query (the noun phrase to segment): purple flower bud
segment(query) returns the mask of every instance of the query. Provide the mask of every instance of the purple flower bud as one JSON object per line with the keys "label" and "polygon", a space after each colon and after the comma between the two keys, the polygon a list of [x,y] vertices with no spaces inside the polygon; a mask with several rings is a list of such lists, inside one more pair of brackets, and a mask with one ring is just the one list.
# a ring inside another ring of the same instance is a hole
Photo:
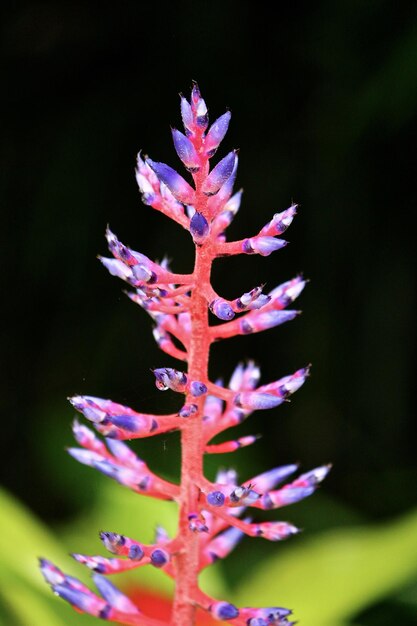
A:
{"label": "purple flower bud", "polygon": [[63,583],[65,580],[65,576],[62,571],[57,568],[53,563],[46,559],[40,557],[39,562],[41,571],[45,579],[49,584],[54,585]]}
{"label": "purple flower bud", "polygon": [[286,210],[280,213],[276,213],[271,221],[262,228],[259,235],[273,236],[280,235],[285,232],[292,222],[296,213],[297,205],[294,204]]}
{"label": "purple flower bud", "polygon": [[206,219],[202,214],[195,211],[190,221],[190,232],[192,236],[195,243],[199,244],[203,243],[209,233],[209,225]]}
{"label": "purple flower bud", "polygon": [[274,408],[282,403],[283,399],[272,394],[252,392],[243,392],[235,396],[234,400],[234,404],[239,407],[249,410],[258,410]]}
{"label": "purple flower bud", "polygon": [[199,381],[192,381],[190,385],[190,391],[191,395],[195,397],[199,397],[207,393],[207,386],[203,383]]}
{"label": "purple flower bud", "polygon": [[200,169],[200,161],[199,156],[191,141],[178,130],[173,128],[172,131],[172,135],[175,149],[179,157],[189,171],[196,172]]}
{"label": "purple flower bud", "polygon": [[194,196],[194,191],[190,185],[171,167],[161,162],[155,162],[148,158],[146,161],[158,177],[169,189],[176,199],[185,204],[192,204]]}
{"label": "purple flower bud", "polygon": [[256,487],[260,492],[265,492],[273,489],[276,485],[285,480],[298,469],[298,465],[294,464],[288,464],[290,465],[280,466],[254,477],[251,481]]}
{"label": "purple flower bud", "polygon": [[159,568],[162,567],[168,563],[169,559],[169,555],[165,550],[159,549],[155,549],[150,555],[151,561],[154,566]]}
{"label": "purple flower bud", "polygon": [[233,191],[233,186],[234,186],[237,174],[238,162],[238,154],[236,150],[235,155],[235,160],[232,172],[229,178],[223,184],[215,197],[209,198],[208,204],[211,209],[213,204],[215,208],[221,207],[224,203],[228,201]]}
{"label": "purple flower bud", "polygon": [[224,494],[220,491],[215,491],[208,493],[206,497],[207,503],[211,505],[211,506],[218,507],[223,506],[224,502],[225,502],[225,498]]}
{"label": "purple flower bud", "polygon": [[264,607],[266,608],[255,609],[257,616],[264,618],[268,620],[270,624],[274,624],[274,622],[286,617],[292,613],[292,611],[288,609],[281,607]]}
{"label": "purple flower bud", "polygon": [[248,487],[240,486],[236,488],[230,493],[229,497],[232,502],[240,505],[249,506],[260,498],[260,494]]}
{"label": "purple flower bud", "polygon": [[134,433],[139,433],[146,429],[147,423],[143,418],[136,416],[122,414],[120,415],[109,416],[110,422],[115,426],[124,430]]}
{"label": "purple flower bud", "polygon": [[169,389],[179,392],[184,392],[187,382],[187,377],[185,373],[171,368],[158,368],[153,371],[156,379],[155,383],[158,389],[162,391]]}
{"label": "purple flower bud", "polygon": [[225,620],[224,621],[233,619],[239,617],[239,611],[237,607],[232,604],[225,602],[217,602],[210,606],[210,612],[216,620],[221,620]]}
{"label": "purple flower bud", "polygon": [[240,390],[244,379],[244,367],[242,363],[239,363],[235,368],[230,379],[228,386],[230,390],[236,391],[236,392]]}
{"label": "purple flower bud", "polygon": [[234,469],[230,469],[226,470],[222,469],[217,472],[216,478],[216,483],[223,485],[228,485],[237,486],[237,473]]}
{"label": "purple flower bud", "polygon": [[227,112],[218,118],[211,126],[208,132],[204,142],[204,149],[206,154],[209,158],[214,155],[219,145],[223,139],[227,131],[231,116],[231,114],[228,110]]}
{"label": "purple flower bud", "polygon": [[251,618],[247,623],[248,626],[268,626],[268,622],[262,618]]}
{"label": "purple flower bud", "polygon": [[229,321],[234,318],[235,314],[230,304],[224,300],[219,298],[211,302],[209,306],[210,309],[215,316],[222,320]]}
{"label": "purple flower bud", "polygon": [[67,451],[74,459],[83,464],[89,466],[95,466],[96,463],[103,461],[103,457],[95,452],[89,450],[77,448],[68,448]]}
{"label": "purple flower bud", "polygon": [[324,480],[328,474],[331,468],[331,464],[327,465],[321,466],[301,475],[296,482],[302,481],[306,483],[314,486],[318,484]]}
{"label": "purple flower bud", "polygon": [[311,495],[315,491],[315,487],[311,486],[306,487],[290,486],[279,491],[279,502],[281,506],[289,505],[299,501]]}
{"label": "purple flower bud", "polygon": [[240,190],[234,194],[226,203],[223,208],[224,211],[230,211],[234,217],[237,213],[240,207],[243,190]]}
{"label": "purple flower bud", "polygon": [[221,187],[230,177],[234,169],[235,163],[237,158],[236,151],[232,151],[217,164],[211,172],[203,184],[202,190],[207,196],[215,195]]}
{"label": "purple flower bud", "polygon": [[142,559],[144,555],[144,552],[142,548],[139,544],[132,544],[129,548],[128,555],[127,555],[129,559],[136,561],[138,561]]}
{"label": "purple flower bud", "polygon": [[183,123],[185,130],[188,135],[193,135],[193,115],[192,108],[188,101],[181,95],[181,106],[180,104],[181,111],[181,115]]}
{"label": "purple flower bud", "polygon": [[106,439],[106,443],[109,449],[114,456],[118,459],[123,462],[134,463],[138,461],[138,457],[124,442],[113,439]]}
{"label": "purple flower bud", "polygon": [[298,315],[299,315],[299,311],[291,310],[281,311],[277,311],[273,310],[275,311],[262,312],[257,315],[254,319],[256,326],[256,330],[263,330],[271,328],[292,320]]}
{"label": "purple flower bud", "polygon": [[126,540],[124,536],[117,533],[100,531],[99,535],[101,540],[108,551],[114,554],[119,554],[119,548],[123,546]]}
{"label": "purple flower bud", "polygon": [[204,131],[207,127],[208,123],[208,116],[207,107],[205,102],[202,98],[197,83],[194,83],[192,90],[191,97],[191,106],[195,120],[196,124]]}
{"label": "purple flower bud", "polygon": [[57,585],[53,585],[52,588],[55,594],[56,594],[68,602],[73,606],[83,611],[88,613],[92,613],[92,610],[94,597],[91,593],[91,596],[83,592],[67,586],[64,584],[59,584]]}
{"label": "purple flower bud", "polygon": [[107,419],[107,413],[96,406],[94,402],[94,398],[82,396],[74,396],[69,399],[70,403],[74,406],[74,408],[83,413],[86,418],[87,419],[95,423],[100,423]]}
{"label": "purple flower bud", "polygon": [[155,273],[150,268],[143,264],[140,263],[135,265],[131,266],[131,273],[136,281],[140,283],[152,283],[156,281],[157,277]]}
{"label": "purple flower bud", "polygon": [[139,612],[137,608],[130,599],[106,578],[98,574],[94,574],[93,579],[96,586],[103,598],[114,608],[125,613],[132,614],[138,614]]}
{"label": "purple flower bud", "polygon": [[179,414],[180,417],[185,418],[189,417],[194,414],[198,411],[198,406],[195,404],[186,404],[180,409]]}
{"label": "purple flower bud", "polygon": [[165,528],[160,525],[157,525],[155,531],[155,543],[160,544],[158,543],[163,543],[168,542],[170,538],[168,533]]}
{"label": "purple flower bud", "polygon": [[131,268],[124,263],[118,259],[111,259],[106,257],[98,256],[99,261],[104,265],[111,275],[115,276],[124,280],[128,279],[132,275]]}
{"label": "purple flower bud", "polygon": [[242,245],[242,251],[247,254],[252,254],[256,253],[262,256],[269,256],[271,253],[284,247],[289,243],[284,240],[275,238],[275,237],[258,236],[245,240]]}

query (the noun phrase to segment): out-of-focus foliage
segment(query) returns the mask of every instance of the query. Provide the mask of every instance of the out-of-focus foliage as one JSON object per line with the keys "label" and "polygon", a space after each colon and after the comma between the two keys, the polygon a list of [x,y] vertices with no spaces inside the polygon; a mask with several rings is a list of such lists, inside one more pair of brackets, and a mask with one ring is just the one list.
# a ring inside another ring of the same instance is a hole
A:
{"label": "out-of-focus foliage", "polygon": [[238,600],[251,602],[254,597],[259,603],[270,604],[278,599],[288,606],[297,606],[296,615],[302,622],[311,626],[336,626],[347,625],[361,611],[380,600],[386,595],[392,595],[408,585],[410,580],[417,580],[417,510],[398,520],[379,525],[357,527],[332,530],[313,539],[303,538],[298,545],[294,545],[283,555],[277,555],[260,564],[253,576],[242,584],[238,594]]}

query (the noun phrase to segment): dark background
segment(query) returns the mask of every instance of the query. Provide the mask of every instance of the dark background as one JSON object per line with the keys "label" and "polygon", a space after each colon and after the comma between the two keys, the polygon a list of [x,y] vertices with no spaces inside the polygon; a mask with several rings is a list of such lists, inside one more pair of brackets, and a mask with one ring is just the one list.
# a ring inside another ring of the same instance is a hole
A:
{"label": "dark background", "polygon": [[[156,391],[149,368],[177,363],[156,350],[148,317],[122,294],[123,283],[107,275],[94,256],[106,252],[103,235],[107,222],[125,243],[153,258],[170,257],[174,271],[190,271],[193,251],[187,233],[141,203],[134,178],[135,155],[139,149],[180,169],[170,138],[169,125],[180,126],[178,91],[188,95],[192,79],[197,79],[213,120],[230,107],[233,121],[220,154],[239,146],[241,158],[237,184],[245,189],[241,211],[229,231],[234,238],[253,235],[278,211],[300,202],[299,214],[286,236],[291,246],[265,259],[249,257],[218,261],[212,281],[221,294],[233,298],[263,281],[271,288],[302,271],[311,281],[297,304],[305,313],[292,323],[257,336],[230,340],[213,348],[211,375],[228,377],[239,360],[252,357],[262,364],[265,383],[312,362],[312,378],[287,406],[254,416],[239,433],[265,433],[258,445],[231,459],[245,477],[277,464],[300,460],[304,469],[331,460],[335,467],[323,490],[323,501],[307,524],[313,529],[360,520],[385,520],[416,505],[415,418],[412,385],[415,374],[415,234],[410,222],[416,207],[417,10],[416,2],[320,2],[251,2],[91,3],[14,2],[3,5],[1,26],[3,104],[1,162],[3,320],[2,327],[2,432],[0,440],[3,483],[48,523],[67,520],[87,503],[95,482],[62,451],[71,441],[69,426],[74,413],[64,398],[76,392],[108,397],[140,410],[157,412],[179,406],[176,398]],[[175,436],[137,447],[154,467],[172,476],[178,473],[178,442]],[[224,460],[214,459],[207,472]]]}

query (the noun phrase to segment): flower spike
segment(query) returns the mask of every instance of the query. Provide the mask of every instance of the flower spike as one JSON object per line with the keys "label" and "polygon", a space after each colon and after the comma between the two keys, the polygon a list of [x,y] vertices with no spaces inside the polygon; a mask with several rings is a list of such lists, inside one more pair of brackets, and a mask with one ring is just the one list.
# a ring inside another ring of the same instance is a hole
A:
{"label": "flower spike", "polygon": [[[228,383],[209,379],[209,350],[214,341],[269,330],[296,318],[300,312],[290,308],[307,283],[301,274],[264,294],[264,285],[247,286],[242,294],[229,301],[215,291],[210,281],[213,262],[220,257],[239,254],[267,256],[288,245],[280,236],[288,229],[297,213],[296,203],[277,213],[258,231],[238,241],[227,241],[227,228],[239,211],[243,191],[234,191],[238,165],[238,150],[232,150],[211,167],[211,162],[228,130],[231,114],[227,110],[209,126],[208,108],[195,81],[189,99],[179,95],[183,131],[171,128],[173,145],[190,182],[169,165],[138,154],[135,175],[143,203],[180,225],[188,234],[195,250],[194,270],[188,274],[174,273],[166,259],[157,262],[121,242],[108,226],[105,234],[111,257],[97,257],[110,274],[130,285],[126,296],[150,315],[156,346],[181,364],[152,369],[157,389],[183,394],[179,410],[171,414],[144,413],[109,399],[80,393],[68,398],[73,408],[90,423],[90,428],[74,419],[73,433],[78,446],[67,449],[70,456],[140,495],[175,502],[179,510],[178,529],[171,538],[161,526],[157,526],[154,543],[147,544],[118,532],[103,530],[99,533],[102,546],[111,556],[73,554],[75,561],[91,570],[97,593],[44,558],[39,561],[42,574],[54,593],[78,611],[125,626],[163,626],[167,624],[145,614],[133,601],[109,581],[106,576],[152,566],[174,580],[175,588],[170,625],[195,626],[195,609],[206,611],[208,619],[240,626],[294,626],[291,610],[283,607],[242,607],[208,596],[198,586],[199,572],[219,559],[228,557],[245,535],[277,542],[298,535],[299,529],[288,521],[265,521],[244,516],[248,506],[260,513],[290,505],[311,495],[326,477],[331,465],[323,465],[297,476],[298,464],[291,463],[275,467],[242,482],[233,468],[220,468],[213,483],[203,473],[203,454],[228,454],[255,443],[259,436],[251,435],[224,437],[223,432],[249,418],[254,411],[278,408],[300,389],[309,376],[310,365],[262,385],[260,367],[253,360],[237,364]],[[181,479],[178,485],[156,474],[125,441],[150,437],[176,430],[181,432]]]}

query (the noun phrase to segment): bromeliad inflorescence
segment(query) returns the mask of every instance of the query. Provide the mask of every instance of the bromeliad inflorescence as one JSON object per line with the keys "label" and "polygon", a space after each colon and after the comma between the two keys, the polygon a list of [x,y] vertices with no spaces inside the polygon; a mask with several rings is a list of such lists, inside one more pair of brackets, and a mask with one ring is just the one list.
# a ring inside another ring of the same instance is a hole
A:
{"label": "bromeliad inflorescence", "polygon": [[[296,215],[296,204],[278,213],[255,235],[239,241],[227,241],[225,232],[240,207],[241,191],[233,194],[238,158],[237,150],[231,151],[211,169],[209,164],[227,130],[231,115],[227,111],[208,128],[207,107],[195,83],[189,101],[181,95],[181,112],[185,133],[171,129],[176,152],[193,179],[193,186],[168,165],[138,155],[136,175],[143,201],[189,231],[195,244],[195,265],[191,274],[175,274],[165,262],[158,263],[123,244],[108,228],[106,236],[112,258],[99,257],[110,273],[130,284],[129,298],[147,311],[154,323],[153,335],[162,351],[184,363],[184,368],[162,367],[152,370],[158,390],[171,390],[185,396],[182,406],[176,414],[161,415],[141,413],[121,404],[92,396],[74,396],[69,401],[105,439],[101,440],[90,429],[75,420],[73,427],[75,438],[80,447],[70,448],[69,453],[78,461],[94,468],[139,494],[177,502],[179,509],[178,533],[171,539],[161,527],[157,529],[154,544],[147,545],[114,531],[102,531],[99,538],[112,557],[73,554],[74,558],[95,572],[93,577],[99,595],[43,558],[40,568],[53,591],[79,610],[109,621],[136,626],[163,626],[163,622],[145,614],[105,576],[148,565],[158,568],[176,581],[171,626],[192,626],[197,606],[215,619],[239,626],[291,626],[291,611],[281,607],[243,608],[208,597],[198,586],[199,573],[217,559],[227,557],[244,534],[279,542],[297,533],[299,529],[284,521],[253,522],[245,513],[247,507],[266,510],[276,509],[296,502],[312,494],[330,469],[323,466],[293,478],[298,465],[281,466],[240,482],[234,470],[219,471],[215,483],[203,475],[203,454],[226,453],[254,443],[256,436],[246,436],[218,443],[210,443],[216,435],[242,422],[255,410],[276,408],[302,386],[308,374],[308,366],[269,384],[259,385],[260,369],[252,362],[237,365],[227,386],[208,380],[209,350],[212,342],[269,329],[294,318],[299,312],[288,308],[304,288],[305,282],[300,275],[267,293],[258,285],[230,302],[215,292],[210,282],[211,267],[215,258],[228,255],[251,254],[269,255],[287,244],[281,237]],[[180,485],[160,478],[122,440],[149,437],[174,430],[181,431],[182,460]],[[210,313],[222,321],[213,325],[209,323]]]}

